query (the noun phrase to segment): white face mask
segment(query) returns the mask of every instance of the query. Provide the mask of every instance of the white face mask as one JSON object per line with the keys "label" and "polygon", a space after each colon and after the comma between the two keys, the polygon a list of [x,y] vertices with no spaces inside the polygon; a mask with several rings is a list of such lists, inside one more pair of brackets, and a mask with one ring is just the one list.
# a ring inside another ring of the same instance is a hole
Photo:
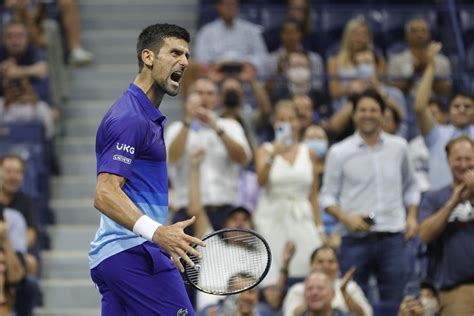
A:
{"label": "white face mask", "polygon": [[311,74],[309,69],[304,67],[295,67],[287,69],[287,73],[288,77],[290,81],[299,84],[308,82],[310,80]]}
{"label": "white face mask", "polygon": [[438,312],[438,308],[439,309],[437,300],[434,298],[429,298],[423,297],[420,299],[424,309],[424,315],[427,316],[433,316]]}

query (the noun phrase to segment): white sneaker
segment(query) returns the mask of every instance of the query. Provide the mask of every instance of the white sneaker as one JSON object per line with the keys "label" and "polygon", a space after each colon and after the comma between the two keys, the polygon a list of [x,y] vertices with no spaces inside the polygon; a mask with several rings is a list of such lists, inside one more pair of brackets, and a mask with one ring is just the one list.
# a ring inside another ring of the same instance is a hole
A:
{"label": "white sneaker", "polygon": [[93,54],[90,52],[81,47],[77,47],[72,50],[70,56],[70,63],[75,66],[80,66],[88,64],[92,62],[94,58]]}

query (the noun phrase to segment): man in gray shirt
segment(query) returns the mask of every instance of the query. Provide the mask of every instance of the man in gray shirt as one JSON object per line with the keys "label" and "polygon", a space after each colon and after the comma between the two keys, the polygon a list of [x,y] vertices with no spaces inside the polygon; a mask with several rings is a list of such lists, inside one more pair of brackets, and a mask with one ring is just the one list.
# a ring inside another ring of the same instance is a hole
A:
{"label": "man in gray shirt", "polygon": [[381,128],[385,102],[375,90],[366,90],[355,99],[353,117],[356,133],[331,148],[326,159],[326,167],[320,199],[321,207],[338,220],[338,226],[342,236],[341,252],[341,269],[343,273],[353,266],[357,267],[354,279],[367,292],[368,281],[371,274],[375,274],[381,300],[387,302],[400,302],[408,271],[408,258],[405,252],[405,240],[415,238],[417,231],[417,207],[420,197],[416,182],[414,169],[409,159],[407,143],[403,138],[384,133]]}

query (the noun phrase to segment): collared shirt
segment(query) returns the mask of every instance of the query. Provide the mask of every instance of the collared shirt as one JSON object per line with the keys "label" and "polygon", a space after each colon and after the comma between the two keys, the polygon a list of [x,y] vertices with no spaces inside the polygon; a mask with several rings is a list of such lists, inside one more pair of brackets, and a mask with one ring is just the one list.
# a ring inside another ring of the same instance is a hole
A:
{"label": "collared shirt", "polygon": [[[141,89],[131,83],[128,89],[114,104],[105,115],[98,129],[96,141],[97,173],[110,173],[123,177],[127,180],[122,190],[137,206],[144,214],[161,223],[165,222],[168,210],[168,182],[166,164],[166,151],[163,134],[166,117],[158,110]],[[100,226],[91,247],[89,254],[89,264],[91,269],[98,265],[101,261],[115,254],[145,242],[146,240],[112,220],[103,214],[101,214]]]}
{"label": "collared shirt", "polygon": [[[188,132],[188,136],[183,155],[178,161],[169,164],[169,171],[172,182],[175,189],[175,205],[179,208],[188,206],[188,186],[190,173],[192,152],[199,148],[205,149],[205,154],[200,167],[201,173],[201,197],[203,205],[216,205],[233,204],[237,201],[239,190],[239,177],[241,165],[232,160],[223,142],[216,132],[198,121],[193,121]],[[242,127],[238,122],[232,119],[219,118],[216,123],[221,129],[244,149],[248,159],[251,159],[251,151]],[[165,132],[165,139],[168,146],[171,144],[183,126],[182,122],[173,122]]]}
{"label": "collared shirt", "polygon": [[[212,63],[224,61],[246,61],[250,62],[257,67],[263,63],[263,59],[267,54],[267,50],[262,36],[260,27],[254,24],[237,17],[230,26],[226,25],[223,20],[219,18],[203,26],[198,32],[196,37],[195,54],[197,60],[203,63]],[[259,69],[259,72],[264,70]]]}
{"label": "collared shirt", "polygon": [[474,123],[463,129],[457,128],[451,124],[447,125],[442,125],[436,124],[428,134],[424,138],[427,147],[429,151],[429,173],[432,190],[436,190],[452,183],[452,174],[449,167],[445,150],[446,145],[450,140],[465,134],[474,140]]}
{"label": "collared shirt", "polygon": [[[371,227],[371,231],[380,232],[400,232],[404,230],[406,216],[405,206],[412,205],[418,205],[420,197],[415,176],[415,171],[409,158],[407,142],[403,138],[381,132],[379,142],[373,147],[369,147],[357,132],[345,140],[332,146],[329,151],[326,161],[326,165],[320,199],[321,207],[326,208],[332,205],[337,205],[344,211],[350,214],[358,214],[367,215],[372,212],[375,216],[375,224]],[[342,235],[348,235],[347,228],[341,223],[337,223]]]}

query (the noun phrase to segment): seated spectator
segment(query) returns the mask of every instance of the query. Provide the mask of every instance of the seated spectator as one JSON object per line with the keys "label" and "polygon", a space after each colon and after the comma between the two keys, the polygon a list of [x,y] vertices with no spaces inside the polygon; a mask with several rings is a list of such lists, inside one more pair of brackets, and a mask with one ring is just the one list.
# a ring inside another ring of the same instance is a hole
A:
{"label": "seated spectator", "polygon": [[439,296],[438,291],[432,283],[428,281],[422,281],[419,286],[420,288],[419,297],[415,297],[410,295],[406,295],[400,306],[398,316],[437,316],[439,311]]}
{"label": "seated spectator", "polygon": [[408,48],[400,53],[392,55],[389,59],[388,68],[388,75],[391,80],[391,84],[397,87],[408,95],[415,96],[419,83],[419,78],[423,73],[430,62],[431,58],[435,58],[435,70],[436,80],[433,81],[432,86],[433,91],[439,95],[448,95],[451,90],[451,69],[449,61],[447,57],[441,54],[439,49],[434,56],[430,57],[428,49],[431,40],[429,27],[427,22],[420,18],[415,18],[408,21],[405,28],[405,35]]}
{"label": "seated spectator", "polygon": [[329,77],[329,94],[335,101],[333,110],[338,111],[344,103],[340,101],[340,98],[348,96],[355,92],[359,92],[364,89],[359,86],[365,86],[365,81],[373,75],[379,77],[383,77],[385,68],[385,62],[382,56],[375,57],[375,65],[369,74],[367,67],[358,65],[356,58],[356,54],[363,51],[374,51],[369,26],[366,21],[360,18],[356,18],[349,21],[345,27],[339,51],[336,56],[330,56],[328,60],[327,72]]}
{"label": "seated spectator", "polygon": [[331,304],[335,294],[334,285],[328,275],[321,271],[313,271],[308,276],[305,281],[304,293],[305,311],[295,315],[304,316],[317,316],[321,315],[328,316],[339,316],[348,315],[333,308]]}
{"label": "seated spectator", "polygon": [[14,210],[6,208],[4,208],[3,201],[0,197],[0,212],[2,215],[2,219],[0,222],[0,315],[5,316],[11,315],[14,309],[15,303],[15,287],[20,281],[24,279],[25,274],[23,266],[20,259],[20,255],[15,252],[20,250],[15,249],[15,245],[21,249],[22,245],[14,244],[12,237],[15,241],[22,237],[16,234],[21,233],[21,225],[25,222],[17,222],[16,219],[22,219],[20,214]]}
{"label": "seated spectator", "polygon": [[218,100],[217,88],[214,82],[204,77],[195,82],[192,88],[192,93],[186,102],[185,107],[184,121],[171,124],[165,132],[165,139],[168,146],[169,174],[175,189],[175,206],[180,210],[175,214],[174,221],[178,221],[183,218],[187,218],[185,210],[188,205],[188,180],[191,166],[190,162],[191,154],[195,149],[203,148],[206,152],[202,165],[203,173],[202,184],[207,190],[203,192],[202,203],[207,211],[214,229],[218,229],[222,227],[226,212],[232,209],[239,191],[239,175],[240,169],[248,164],[251,158],[251,151],[243,129],[239,123],[233,119],[219,118],[215,112]]}
{"label": "seated spectator", "polygon": [[[19,242],[15,242],[14,247],[21,252],[25,265],[25,273],[27,277],[17,286],[17,291],[18,295],[16,300],[15,309],[19,316],[28,315],[32,314],[33,303],[39,290],[37,282],[37,259],[31,254],[27,252],[26,248],[31,249],[35,246],[37,235],[37,227],[35,217],[33,213],[33,204],[31,198],[20,190],[23,184],[25,163],[21,157],[16,155],[6,155],[0,159],[0,171],[3,175],[3,180],[0,185],[0,199],[10,210],[7,212],[18,212],[17,218],[13,222],[21,222],[25,221],[26,227],[25,233],[22,229],[15,231],[16,236],[15,240],[20,237]],[[23,245],[22,239],[25,238],[26,245]]]}
{"label": "seated spectator", "polygon": [[474,213],[471,208],[474,201],[474,141],[467,136],[461,136],[449,141],[446,146],[446,155],[453,179],[451,183],[440,189],[427,192],[422,200],[420,207],[420,238],[428,247],[428,253],[429,267],[428,276],[440,285],[440,301],[441,315],[470,315],[474,313],[474,302],[473,298],[474,288],[472,281],[474,277],[474,249],[471,244],[474,239]]}
{"label": "seated spectator", "polygon": [[[302,32],[302,44],[305,50],[316,52],[321,52],[319,42],[317,39],[317,34],[313,28],[313,21],[311,11],[311,1],[307,0],[286,0],[287,5],[286,12],[287,13],[286,20],[294,20],[299,24]],[[278,25],[272,26],[267,29],[263,32],[263,36],[268,49],[268,50],[272,52],[278,49],[282,44],[280,20],[278,21]]]}
{"label": "seated spectator", "polygon": [[[258,304],[259,296],[258,288],[256,287],[245,291],[238,294],[229,296],[222,300],[217,304],[200,313],[203,316],[241,316],[245,315],[252,316],[263,315],[262,311],[264,308],[262,305]],[[236,282],[254,282],[255,278],[251,274],[241,273],[235,276]]]}
{"label": "seated spectator", "polygon": [[325,70],[324,69],[324,65],[321,56],[314,52],[304,51],[302,44],[302,39],[303,33],[301,24],[296,20],[292,19],[288,19],[282,23],[280,31],[281,45],[277,50],[269,55],[267,59],[267,63],[264,76],[272,80],[272,77],[283,75],[288,62],[287,59],[290,54],[296,52],[305,52],[308,58],[311,71],[311,76],[312,88],[319,90],[323,90]]}
{"label": "seated spectator", "polygon": [[[372,309],[365,296],[362,290],[351,278],[355,269],[349,270],[342,278],[340,277],[339,260],[335,249],[329,246],[323,246],[313,251],[311,258],[310,267],[311,271],[323,271],[331,280],[334,285],[335,294],[332,300],[331,305],[333,309],[343,312],[350,312],[357,316],[360,315],[370,316],[373,314]],[[302,281],[301,283],[297,283],[290,287],[283,303],[283,316],[291,316],[299,314],[306,308],[304,298],[304,292],[305,286]]]}
{"label": "seated spectator", "polygon": [[439,125],[432,116],[428,107],[428,103],[432,90],[435,75],[437,59],[434,57],[438,55],[441,48],[440,43],[431,43],[427,49],[427,63],[424,69],[423,76],[416,94],[415,101],[415,111],[417,122],[429,152],[429,167],[430,183],[432,190],[437,190],[451,183],[452,179],[444,148],[449,140],[461,135],[467,135],[474,139],[474,98],[469,94],[458,92],[454,94],[449,103],[449,118],[450,124],[446,125]]}
{"label": "seated spectator", "polygon": [[262,73],[263,59],[267,55],[267,51],[260,30],[258,26],[250,22],[244,20],[238,17],[239,0],[219,0],[215,2],[219,18],[203,26],[196,35],[195,50],[196,61],[191,61],[183,79],[183,97],[187,97],[190,85],[198,78],[203,75],[206,75],[217,82],[221,80],[226,73],[240,73],[244,68],[253,67],[258,73]]}
{"label": "seated spectator", "polygon": [[[319,181],[316,164],[316,157],[309,148],[299,140],[299,126],[293,102],[289,101],[281,101],[276,105],[273,120],[273,124],[275,132],[275,138],[273,142],[264,143],[257,151],[255,161],[259,184],[262,189],[254,218],[257,230],[268,242],[273,253],[282,253],[286,242],[291,239],[297,246],[295,256],[289,267],[289,277],[304,277],[309,270],[307,263],[307,254],[322,243],[325,237],[317,200],[319,189]],[[281,265],[281,257],[274,257],[272,266],[264,282],[265,285],[276,284],[278,280],[278,269]]]}
{"label": "seated spectator", "polygon": [[[205,235],[212,232],[212,226],[208,216],[201,202],[201,164],[205,155],[205,150],[201,148],[194,151],[191,156],[191,172],[189,180],[189,206],[187,210],[187,215],[197,217],[194,224],[195,236],[201,238]],[[253,229],[252,218],[251,213],[243,207],[239,206],[230,210],[225,216],[223,228],[238,228]],[[222,308],[231,302],[232,305],[236,301],[226,301],[223,305],[219,304],[220,297],[199,292],[198,291],[196,304],[198,311],[210,305],[215,305],[211,308],[206,308],[204,315],[220,315]],[[245,304],[246,298],[249,299],[246,295],[254,292],[250,292],[244,295],[242,304],[252,310],[256,302],[248,302],[249,306]],[[257,299],[258,302],[258,294]]]}
{"label": "seated spectator", "polygon": [[20,156],[11,154],[12,155],[6,155],[0,158],[0,171],[3,175],[3,181],[0,187],[0,194],[4,199],[7,207],[17,210],[24,216],[28,228],[27,233],[27,242],[28,248],[34,247],[37,237],[37,221],[36,221],[38,214],[34,214],[35,208],[34,210],[33,202],[30,196],[22,191],[22,187],[24,178],[25,166],[25,161]]}
{"label": "seated spectator", "polygon": [[[40,99],[46,102],[50,100],[48,77],[48,67],[44,51],[33,45],[28,38],[28,31],[26,25],[19,21],[14,20],[5,25],[4,29],[2,45],[0,48],[0,74],[3,83],[4,79],[11,80],[28,79],[33,87],[36,93]],[[2,90],[2,95],[5,93]]]}
{"label": "seated spectator", "polygon": [[364,290],[368,294],[368,283],[370,276],[375,275],[377,282],[381,302],[401,302],[403,289],[408,272],[408,254],[405,246],[406,240],[413,239],[417,233],[417,206],[420,198],[416,183],[414,170],[409,160],[407,142],[398,136],[386,134],[382,130],[383,113],[386,106],[384,99],[375,91],[367,90],[355,99],[353,119],[356,129],[355,133],[343,141],[333,145],[330,149],[326,159],[326,165],[320,197],[321,207],[338,220],[338,228],[342,236],[342,242],[340,250],[341,269],[344,273],[354,266],[358,267],[353,278]]}
{"label": "seated spectator", "polygon": [[3,98],[0,98],[0,121],[7,122],[24,122],[39,121],[44,125],[46,139],[51,140],[54,135],[54,122],[52,109],[44,101],[39,100],[33,88],[30,83],[25,77],[21,79],[10,79],[4,80],[2,85],[4,93]]}
{"label": "seated spectator", "polygon": [[[418,185],[421,192],[425,192],[430,190],[429,160],[430,158],[428,149],[422,135],[420,135],[409,141],[409,153],[415,169]],[[444,125],[448,124],[447,118],[447,114],[439,100],[433,99],[429,99],[427,108],[436,125]]]}

